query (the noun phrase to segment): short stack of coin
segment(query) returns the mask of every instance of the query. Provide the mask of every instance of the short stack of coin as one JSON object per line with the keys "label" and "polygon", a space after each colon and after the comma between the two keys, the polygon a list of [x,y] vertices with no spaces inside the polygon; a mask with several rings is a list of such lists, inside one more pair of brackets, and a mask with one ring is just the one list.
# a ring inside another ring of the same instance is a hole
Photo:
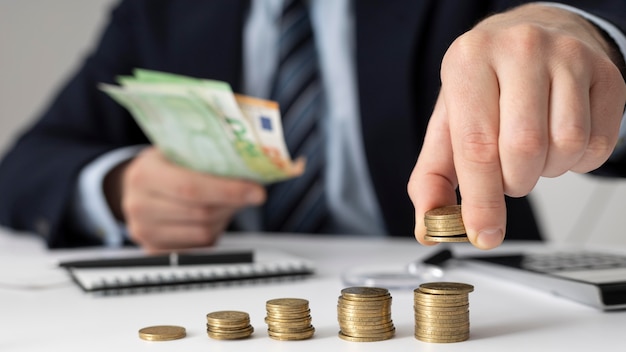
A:
{"label": "short stack of coin", "polygon": [[338,321],[340,326],[339,337],[345,340],[357,342],[369,342],[385,340],[392,338],[395,333],[395,328],[391,316],[391,305],[392,299],[388,290],[384,288],[368,287],[350,287],[342,290],[338,300]]}
{"label": "short stack of coin", "polygon": [[312,324],[312,318],[310,314],[309,301],[305,299],[295,298],[280,298],[267,301],[266,306],[267,315],[265,321],[268,325],[268,334],[272,339],[279,340],[302,340],[311,338],[314,334],[315,330]]}
{"label": "short stack of coin", "polygon": [[221,340],[229,340],[247,338],[252,334],[254,330],[250,323],[250,318],[248,313],[237,311],[218,311],[207,314],[207,333],[210,338]]}
{"label": "short stack of coin", "polygon": [[461,214],[461,205],[453,205],[451,206],[445,206],[427,211],[424,216],[424,221],[427,232],[424,238],[426,240],[434,242],[468,242],[468,239]]}
{"label": "short stack of coin", "polygon": [[473,291],[473,286],[468,284],[449,282],[434,282],[420,285],[420,287],[414,290],[415,332],[415,337],[421,341],[437,343],[448,343],[466,341],[469,337],[469,293]]}

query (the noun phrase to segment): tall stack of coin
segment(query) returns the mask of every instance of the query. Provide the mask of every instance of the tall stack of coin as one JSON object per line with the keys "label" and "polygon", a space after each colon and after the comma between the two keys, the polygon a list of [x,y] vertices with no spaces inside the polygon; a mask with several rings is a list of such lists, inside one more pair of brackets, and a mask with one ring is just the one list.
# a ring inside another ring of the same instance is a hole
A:
{"label": "tall stack of coin", "polygon": [[424,216],[424,222],[427,229],[425,240],[436,242],[466,242],[470,241],[467,237],[466,232],[461,214],[461,205],[453,205],[433,209],[426,212]]}
{"label": "tall stack of coin", "polygon": [[385,340],[393,337],[395,333],[395,328],[391,316],[391,303],[392,299],[388,290],[384,288],[368,287],[350,287],[342,290],[338,300],[338,304],[337,308],[339,325],[340,325],[339,337],[345,340],[359,342],[368,342]]}
{"label": "tall stack of coin", "polygon": [[434,282],[420,285],[414,292],[415,328],[415,337],[423,342],[446,343],[465,341],[469,338],[469,293],[473,291],[473,286],[468,284],[449,282]]}
{"label": "tall stack of coin", "polygon": [[207,332],[209,337],[220,340],[229,340],[247,338],[252,334],[254,330],[250,323],[250,318],[248,313],[237,311],[218,311],[207,314]]}
{"label": "tall stack of coin", "polygon": [[312,318],[310,314],[309,301],[305,299],[293,298],[280,298],[267,301],[266,306],[267,315],[265,321],[268,325],[268,336],[277,340],[302,340],[310,338],[314,335],[315,330],[312,324]]}

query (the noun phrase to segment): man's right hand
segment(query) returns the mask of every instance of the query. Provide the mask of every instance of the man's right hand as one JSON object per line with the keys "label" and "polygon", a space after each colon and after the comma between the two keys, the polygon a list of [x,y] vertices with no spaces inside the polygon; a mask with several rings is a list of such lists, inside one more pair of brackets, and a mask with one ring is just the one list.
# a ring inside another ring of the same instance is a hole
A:
{"label": "man's right hand", "polygon": [[112,171],[105,182],[105,190],[109,204],[117,217],[126,222],[131,239],[145,249],[152,251],[169,250],[212,245],[228,225],[237,211],[244,207],[262,204],[266,197],[264,187],[252,182],[225,178],[196,172],[177,166],[170,162],[154,147],[149,147],[129,162]]}

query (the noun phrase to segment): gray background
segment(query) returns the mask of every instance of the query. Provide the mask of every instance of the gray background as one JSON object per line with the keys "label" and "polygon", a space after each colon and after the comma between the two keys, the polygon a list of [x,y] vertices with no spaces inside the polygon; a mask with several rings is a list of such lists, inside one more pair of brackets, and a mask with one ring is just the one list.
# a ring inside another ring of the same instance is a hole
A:
{"label": "gray background", "polygon": [[[116,0],[0,0],[0,155],[4,153],[20,130],[27,127],[47,105],[56,89],[65,82],[92,47]],[[594,243],[603,245],[620,244],[626,245],[626,213],[624,205],[626,201],[626,180],[607,180],[569,173],[556,179],[542,179],[531,195],[543,228],[551,241],[577,244]]]}

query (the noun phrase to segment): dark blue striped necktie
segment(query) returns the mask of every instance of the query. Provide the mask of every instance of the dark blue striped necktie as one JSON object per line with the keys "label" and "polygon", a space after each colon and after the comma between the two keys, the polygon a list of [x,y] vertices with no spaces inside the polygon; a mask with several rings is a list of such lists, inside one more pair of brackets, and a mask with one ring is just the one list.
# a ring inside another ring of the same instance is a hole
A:
{"label": "dark blue striped necktie", "polygon": [[266,231],[283,232],[301,232],[310,233],[319,232],[324,226],[327,215],[324,193],[323,168],[325,157],[324,138],[325,134],[321,122],[321,113],[322,97],[318,61],[309,14],[305,4],[298,0],[285,0],[279,27],[279,61],[272,91],[271,98],[279,103],[286,143],[292,157],[305,156],[307,161],[305,174],[297,178],[270,186],[264,214]]}

